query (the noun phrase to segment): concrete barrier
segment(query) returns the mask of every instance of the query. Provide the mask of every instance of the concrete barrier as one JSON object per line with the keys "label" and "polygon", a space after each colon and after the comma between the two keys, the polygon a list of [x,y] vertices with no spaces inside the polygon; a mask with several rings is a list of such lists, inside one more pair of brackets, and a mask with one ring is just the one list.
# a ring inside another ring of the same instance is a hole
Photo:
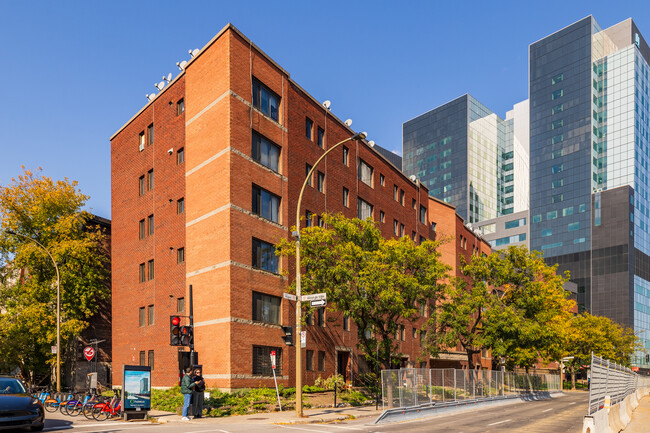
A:
{"label": "concrete barrier", "polygon": [[624,429],[628,425],[631,420],[632,413],[638,406],[642,397],[650,394],[650,388],[642,388],[627,396],[624,400],[608,409],[604,408],[590,415],[584,417],[582,433],[617,433]]}

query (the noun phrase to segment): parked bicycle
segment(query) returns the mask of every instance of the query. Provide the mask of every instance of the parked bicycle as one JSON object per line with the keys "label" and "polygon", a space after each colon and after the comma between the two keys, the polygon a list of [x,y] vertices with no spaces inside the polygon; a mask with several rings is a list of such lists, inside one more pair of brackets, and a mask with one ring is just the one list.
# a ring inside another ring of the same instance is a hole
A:
{"label": "parked bicycle", "polygon": [[106,403],[99,403],[94,406],[92,413],[93,418],[98,421],[102,421],[107,419],[111,416],[115,416],[120,414],[122,409],[120,395],[119,390],[114,390],[114,395],[110,402]]}

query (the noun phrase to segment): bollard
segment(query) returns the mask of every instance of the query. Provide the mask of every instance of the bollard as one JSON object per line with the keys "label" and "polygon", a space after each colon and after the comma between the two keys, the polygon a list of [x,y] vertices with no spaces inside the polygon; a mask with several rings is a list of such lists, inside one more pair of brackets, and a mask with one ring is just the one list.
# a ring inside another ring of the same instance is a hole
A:
{"label": "bollard", "polygon": [[603,409],[605,409],[609,412],[611,405],[611,399],[609,395],[606,395],[604,399],[604,404]]}

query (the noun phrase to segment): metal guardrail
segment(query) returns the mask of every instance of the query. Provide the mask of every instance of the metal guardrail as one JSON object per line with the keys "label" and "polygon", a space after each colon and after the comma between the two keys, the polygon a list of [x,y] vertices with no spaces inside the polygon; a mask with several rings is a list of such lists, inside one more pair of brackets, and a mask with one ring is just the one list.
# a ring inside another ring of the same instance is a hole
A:
{"label": "metal guardrail", "polygon": [[430,369],[405,368],[407,369],[382,370],[382,409],[414,407],[422,405],[471,400],[514,397],[521,394],[535,392],[560,392],[561,380],[560,375],[544,374],[520,374],[491,370]]}
{"label": "metal guardrail", "polygon": [[611,405],[619,403],[639,388],[646,387],[650,387],[650,378],[644,378],[635,373],[630,369],[607,359],[596,356],[592,354],[591,363],[591,375],[589,393],[589,403],[588,416],[603,408],[605,404],[605,399],[608,395]]}

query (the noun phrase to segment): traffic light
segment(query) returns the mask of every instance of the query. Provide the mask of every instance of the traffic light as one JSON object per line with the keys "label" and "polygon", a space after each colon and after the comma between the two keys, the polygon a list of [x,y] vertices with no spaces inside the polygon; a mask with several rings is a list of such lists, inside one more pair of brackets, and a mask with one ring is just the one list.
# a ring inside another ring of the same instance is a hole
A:
{"label": "traffic light", "polygon": [[181,326],[180,327],[181,320],[181,316],[170,316],[170,345],[177,346],[181,345],[181,340],[180,336]]}
{"label": "traffic light", "polygon": [[291,326],[282,326],[282,329],[284,333],[284,335],[282,338],[284,342],[287,346],[293,346],[293,327]]}
{"label": "traffic light", "polygon": [[192,342],[193,338],[193,330],[191,326],[183,326],[181,327],[180,328],[180,345],[185,346],[190,346]]}

